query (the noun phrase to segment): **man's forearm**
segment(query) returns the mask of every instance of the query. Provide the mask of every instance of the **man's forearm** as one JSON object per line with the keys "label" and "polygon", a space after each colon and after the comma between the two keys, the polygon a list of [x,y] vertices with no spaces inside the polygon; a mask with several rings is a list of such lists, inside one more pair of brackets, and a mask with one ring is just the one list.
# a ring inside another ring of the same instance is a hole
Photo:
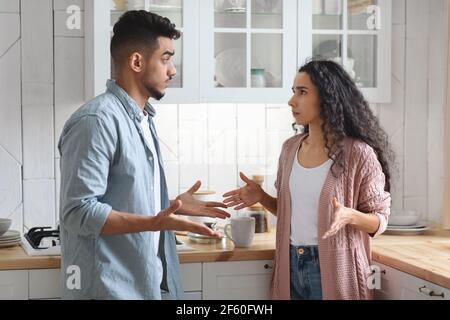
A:
{"label": "man's forearm", "polygon": [[277,215],[277,198],[272,197],[263,190],[263,195],[261,200],[260,203],[275,216]]}
{"label": "man's forearm", "polygon": [[147,216],[116,211],[112,210],[109,214],[101,232],[102,235],[115,235],[131,233],[135,233],[149,231],[157,231],[156,221],[157,222],[154,216]]}

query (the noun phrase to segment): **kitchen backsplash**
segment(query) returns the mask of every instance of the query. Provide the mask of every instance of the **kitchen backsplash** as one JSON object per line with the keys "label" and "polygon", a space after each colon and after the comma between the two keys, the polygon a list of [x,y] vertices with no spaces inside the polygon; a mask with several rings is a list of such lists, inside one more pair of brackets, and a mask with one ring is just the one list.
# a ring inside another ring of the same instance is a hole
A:
{"label": "kitchen backsplash", "polygon": [[[0,23],[8,23],[8,34],[0,38],[0,193],[0,217],[12,217],[15,229],[29,228],[35,226],[54,226],[58,218],[59,182],[59,156],[56,146],[62,127],[72,112],[84,103],[84,35],[67,37],[59,30],[55,30],[51,15],[57,16],[64,9],[54,5],[52,0],[16,0],[0,6]],[[372,106],[388,133],[397,156],[397,169],[394,175],[393,207],[419,210],[424,217],[438,222],[442,205],[441,191],[443,167],[442,161],[443,63],[444,41],[439,36],[444,25],[444,0],[393,0],[392,97],[392,103]],[[271,194],[275,192],[273,185],[279,153],[283,141],[294,134],[290,109],[283,101],[276,105],[224,104],[169,105],[158,104],[156,122],[160,138],[171,197],[189,188],[197,179],[203,182],[202,188],[216,191],[219,197],[223,192],[239,185],[238,172],[265,175],[265,187]]]}

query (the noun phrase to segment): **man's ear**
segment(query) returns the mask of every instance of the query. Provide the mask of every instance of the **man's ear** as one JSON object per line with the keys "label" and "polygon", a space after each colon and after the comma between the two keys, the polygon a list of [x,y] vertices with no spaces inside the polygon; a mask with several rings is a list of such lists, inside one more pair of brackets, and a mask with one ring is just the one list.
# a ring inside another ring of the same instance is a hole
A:
{"label": "man's ear", "polygon": [[141,72],[143,67],[143,61],[144,63],[143,56],[143,55],[137,52],[135,52],[131,54],[129,58],[129,65],[132,70],[136,72]]}

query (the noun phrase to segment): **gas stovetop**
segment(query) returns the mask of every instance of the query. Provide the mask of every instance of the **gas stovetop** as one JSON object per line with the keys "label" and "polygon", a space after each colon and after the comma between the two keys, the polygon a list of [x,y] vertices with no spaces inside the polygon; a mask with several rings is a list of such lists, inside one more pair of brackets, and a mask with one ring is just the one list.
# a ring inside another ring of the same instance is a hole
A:
{"label": "gas stovetop", "polygon": [[28,255],[32,256],[43,255],[60,255],[61,250],[60,243],[60,236],[59,225],[58,228],[52,230],[52,227],[39,227],[31,228],[28,232],[24,234],[22,241],[22,245]]}

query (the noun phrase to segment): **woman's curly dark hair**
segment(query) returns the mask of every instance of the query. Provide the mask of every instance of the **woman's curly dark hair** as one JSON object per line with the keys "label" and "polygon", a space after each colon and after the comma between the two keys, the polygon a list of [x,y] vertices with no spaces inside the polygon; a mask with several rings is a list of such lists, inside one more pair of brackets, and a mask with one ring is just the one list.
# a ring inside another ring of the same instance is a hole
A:
{"label": "woman's curly dark hair", "polygon": [[[386,192],[391,190],[391,164],[393,163],[394,155],[390,146],[388,136],[381,127],[377,118],[373,113],[363,95],[349,75],[342,66],[332,61],[320,59],[316,59],[308,62],[300,68],[299,72],[304,72],[308,74],[313,84],[317,87],[320,99],[320,116],[323,121],[322,128],[329,158],[333,160],[332,172],[336,176],[344,171],[343,146],[343,141],[345,137],[350,137],[361,140],[373,148],[381,165],[386,180],[385,187]],[[306,133],[309,127],[305,127]]]}

